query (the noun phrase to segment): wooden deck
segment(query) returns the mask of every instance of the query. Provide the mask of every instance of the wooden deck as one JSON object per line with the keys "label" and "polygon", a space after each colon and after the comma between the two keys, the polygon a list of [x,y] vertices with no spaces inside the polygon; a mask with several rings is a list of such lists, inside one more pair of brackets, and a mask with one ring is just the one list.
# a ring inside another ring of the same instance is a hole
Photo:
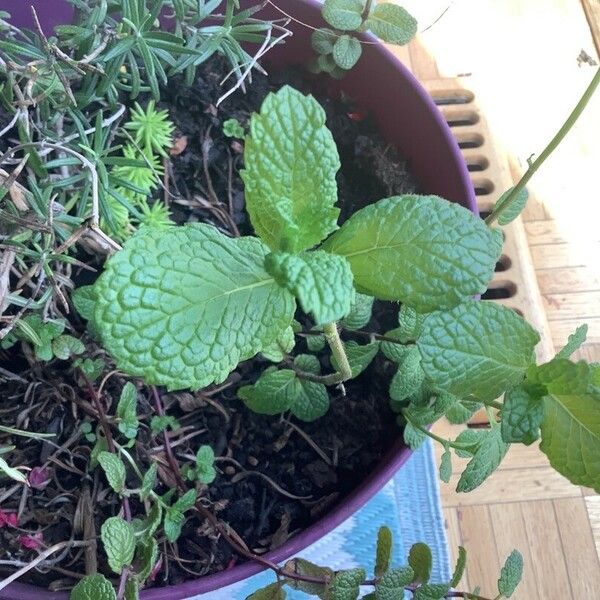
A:
{"label": "wooden deck", "polygon": [[[430,90],[450,83],[473,92],[477,108],[487,119],[487,135],[493,134],[491,166],[476,174],[504,186],[519,178],[530,154],[540,152],[575,104],[597,67],[600,41],[600,0],[429,0],[391,0],[406,7],[419,18],[421,33],[415,42],[394,52]],[[519,548],[525,559],[525,580],[513,598],[520,600],[600,599],[600,495],[573,485],[556,473],[536,447],[512,447],[500,469],[481,488],[469,494],[458,494],[453,490],[463,465],[456,459],[451,484],[441,486],[442,500],[450,546],[464,545],[470,553],[467,576],[469,586],[480,585],[483,594],[494,595],[500,564],[513,548]],[[589,360],[600,361],[600,194],[598,135],[600,128],[600,98],[596,97],[556,155],[541,169],[530,187],[530,202],[513,236],[520,270],[505,275],[515,281],[515,295],[501,301],[521,310],[544,332],[544,342],[539,353],[543,358],[562,346],[578,324],[589,324],[588,342],[577,354]],[[437,433],[451,438],[460,428],[441,422],[434,428]],[[493,189],[482,201],[493,202],[502,189]]]}

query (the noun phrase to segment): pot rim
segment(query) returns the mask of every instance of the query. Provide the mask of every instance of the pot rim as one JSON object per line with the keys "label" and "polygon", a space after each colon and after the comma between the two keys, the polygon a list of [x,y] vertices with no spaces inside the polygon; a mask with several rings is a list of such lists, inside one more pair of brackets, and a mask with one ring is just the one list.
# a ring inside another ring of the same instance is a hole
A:
{"label": "pot rim", "polygon": [[[402,439],[398,439],[372,472],[355,489],[330,511],[304,530],[291,538],[280,547],[264,555],[265,559],[278,563],[298,553],[333,530],[360,509],[384,486],[412,455],[412,450],[403,444]],[[446,145],[462,190],[464,205],[478,216],[476,198],[468,171],[460,150],[449,127],[432,99],[410,71],[381,42],[370,46],[370,51],[377,54],[379,60],[392,63],[399,76],[424,105],[438,131],[440,141]],[[140,597],[144,600],[180,600],[219,589],[248,578],[266,569],[260,563],[246,562],[230,569],[175,585],[142,590]],[[67,592],[52,592],[30,584],[15,582],[0,591],[0,600],[68,600]],[[294,0],[309,6],[310,10],[320,11],[320,2],[316,0]],[[365,33],[360,36],[368,42],[378,42],[376,37],[369,33]]]}

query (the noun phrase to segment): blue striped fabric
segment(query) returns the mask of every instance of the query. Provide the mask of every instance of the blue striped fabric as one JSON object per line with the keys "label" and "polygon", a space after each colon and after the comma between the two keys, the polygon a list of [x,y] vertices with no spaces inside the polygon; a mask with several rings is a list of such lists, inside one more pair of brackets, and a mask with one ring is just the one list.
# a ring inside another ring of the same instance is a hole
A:
{"label": "blue striped fabric", "polygon": [[[358,512],[329,534],[309,547],[299,555],[317,563],[338,569],[362,566],[373,571],[377,530],[382,525],[388,525],[394,534],[393,563],[398,566],[404,564],[411,545],[418,541],[423,541],[431,547],[434,559],[432,578],[434,582],[448,581],[452,576],[439,493],[438,476],[431,440],[427,440],[420,450],[416,452],[390,482]],[[220,590],[197,596],[197,600],[243,600],[255,590],[274,581],[274,576],[267,572]],[[305,600],[307,595],[290,590],[287,597],[291,600]],[[373,590],[365,589],[365,593]]]}

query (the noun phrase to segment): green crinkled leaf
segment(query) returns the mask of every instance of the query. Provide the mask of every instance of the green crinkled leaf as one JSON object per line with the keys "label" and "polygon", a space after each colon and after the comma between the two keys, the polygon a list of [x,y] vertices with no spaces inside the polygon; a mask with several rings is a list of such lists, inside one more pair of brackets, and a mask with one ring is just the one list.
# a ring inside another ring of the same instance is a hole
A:
{"label": "green crinkled leaf", "polygon": [[133,578],[129,578],[126,583],[125,587],[124,596],[124,600],[139,600],[139,596],[140,586],[137,580]]}
{"label": "green crinkled leaf", "polygon": [[502,440],[501,431],[499,426],[492,426],[480,443],[475,453],[467,465],[460,478],[456,490],[459,492],[469,492],[481,485],[493,472],[497,468],[508,451],[509,445]]}
{"label": "green crinkled leaf", "polygon": [[365,23],[366,28],[370,30],[382,40],[387,43],[403,45],[409,42],[415,35],[417,31],[417,21],[403,8],[397,5],[387,4],[379,4],[374,7]]}
{"label": "green crinkled leaf", "polygon": [[333,48],[332,56],[337,66],[345,70],[348,70],[355,66],[362,53],[362,46],[358,39],[349,35],[345,34],[338,37]]}
{"label": "green crinkled leaf", "polygon": [[264,587],[258,590],[247,597],[246,600],[285,600],[286,596],[286,593],[283,587],[283,582],[275,582]]}
{"label": "green crinkled leaf", "polygon": [[321,417],[327,413],[330,405],[330,401],[326,386],[321,383],[309,381],[301,378],[297,378],[299,385],[299,392],[292,404],[290,408],[293,415],[306,422],[311,422]]}
{"label": "green crinkled leaf", "polygon": [[120,419],[118,426],[120,432],[128,438],[135,439],[137,435],[139,424],[137,413],[137,391],[133,383],[127,382],[123,388],[117,406],[116,416]]}
{"label": "green crinkled leaf", "polygon": [[418,348],[413,345],[406,354],[390,384],[390,397],[397,402],[403,401],[417,391],[423,383],[425,375],[421,365],[421,357]]}
{"label": "green crinkled leaf", "polygon": [[140,498],[145,501],[149,496],[154,486],[155,485],[158,467],[156,462],[153,462],[149,468],[146,472],[143,477],[141,489],[140,494]]}
{"label": "green crinkled leaf", "polygon": [[413,308],[403,303],[400,308],[398,315],[398,322],[399,326],[396,331],[398,332],[398,339],[403,342],[416,341],[421,334],[424,322],[429,313],[419,313]]}
{"label": "green crinkled leaf", "polygon": [[168,540],[172,543],[179,538],[185,519],[184,513],[195,505],[196,497],[196,489],[189,490],[181,497],[170,507],[166,509],[164,518],[163,529]]}
{"label": "green crinkled leaf", "polygon": [[338,37],[333,31],[327,28],[321,28],[313,31],[311,37],[311,44],[313,48],[317,53],[326,55],[332,53],[334,45]]}
{"label": "green crinkled leaf", "polygon": [[[375,357],[379,349],[379,342],[375,341],[365,345],[361,345],[354,341],[344,342],[344,346],[353,377],[356,377],[366,369]],[[332,355],[331,360],[332,366],[339,371],[339,366],[335,357]]]}
{"label": "green crinkled leaf", "polygon": [[196,471],[198,480],[202,483],[209,484],[213,482],[216,477],[216,471],[214,466],[215,456],[214,452],[211,446],[207,445],[202,445],[198,450],[196,454]]}
{"label": "green crinkled leaf", "polygon": [[452,455],[450,451],[446,450],[442,455],[439,470],[439,474],[440,480],[445,483],[449,483],[452,473]]}
{"label": "green crinkled leaf", "polygon": [[280,287],[264,269],[263,263],[268,250],[257,238],[228,238],[212,226],[196,224],[166,229],[143,228],[125,243],[124,249],[109,259],[105,271],[96,284],[97,299],[95,319],[105,346],[115,359],[119,368],[131,374],[143,377],[147,383],[164,385],[170,390],[186,388],[198,389],[212,383],[222,382],[240,361],[250,358],[282,334],[293,318],[295,303],[290,293]]}
{"label": "green crinkled leaf", "polygon": [[115,492],[120,493],[123,491],[125,485],[126,471],[122,460],[116,455],[110,452],[103,451],[98,454],[97,459],[105,474],[108,482],[111,487]]}
{"label": "green crinkled leaf", "polygon": [[78,288],[74,290],[71,296],[71,299],[77,311],[81,317],[87,320],[91,320],[93,317],[96,298],[95,290],[93,285],[86,285]]}
{"label": "green crinkled leaf", "polygon": [[337,200],[337,187],[335,176],[340,166],[339,158],[333,137],[325,125],[325,111],[312,96],[305,96],[289,86],[285,86],[276,93],[269,94],[262,104],[260,113],[251,116],[250,135],[246,137],[244,154],[245,168],[241,173],[245,186],[246,205],[254,230],[272,250],[296,252],[312,247],[336,229],[339,209],[334,207]]}
{"label": "green crinkled leaf", "polygon": [[391,529],[385,525],[379,528],[378,533],[376,551],[375,574],[376,577],[381,577],[389,568],[392,550],[392,544],[393,542]]}
{"label": "green crinkled leaf", "polygon": [[380,348],[383,354],[390,360],[394,362],[401,363],[404,359],[409,351],[410,351],[411,345],[406,345],[405,343],[400,341],[401,336],[400,327],[385,333],[385,337],[398,340],[398,344],[390,341],[381,341]]}
{"label": "green crinkled leaf", "polygon": [[85,351],[85,346],[80,340],[70,335],[60,335],[52,341],[52,351],[55,357],[62,360],[66,360],[72,356],[80,354]]}
{"label": "green crinkled leaf", "polygon": [[240,387],[237,392],[238,397],[253,411],[261,414],[274,415],[282,413],[290,408],[300,393],[300,384],[294,371],[289,369],[278,370],[273,367],[263,372],[255,384]]}
{"label": "green crinkled leaf", "polygon": [[135,539],[133,527],[123,519],[119,517],[110,517],[101,525],[101,537],[111,570],[117,574],[121,574],[122,568],[131,564],[133,560],[135,549]]}
{"label": "green crinkled leaf", "polygon": [[565,359],[556,359],[538,368],[537,373],[539,382],[545,382],[547,394],[543,399],[543,418],[541,426],[541,440],[540,448],[548,457],[552,466],[574,484],[588,486],[600,492],[600,391],[593,383],[593,368],[583,362],[573,363]]}
{"label": "green crinkled leaf", "polygon": [[284,330],[281,336],[274,341],[262,348],[261,353],[266,359],[276,363],[280,362],[284,359],[286,354],[290,352],[295,347],[295,338],[293,328],[290,326]]}
{"label": "green crinkled leaf", "polygon": [[405,195],[388,198],[357,211],[322,246],[323,250],[345,256],[350,263],[358,291],[383,300],[396,300],[408,304],[422,312],[451,307],[472,296],[485,290],[492,275],[501,250],[501,240],[485,226],[481,220],[466,209],[436,196]]}
{"label": "green crinkled leaf", "polygon": [[317,335],[308,335],[305,337],[308,349],[313,352],[317,352],[321,350],[326,346],[326,342],[325,338],[323,334]]}
{"label": "green crinkled leaf", "polygon": [[407,422],[405,425],[403,432],[403,439],[406,444],[413,450],[417,450],[423,443],[427,437],[425,433],[418,429],[411,423]]}
{"label": "green crinkled leaf", "polygon": [[384,573],[377,585],[375,592],[377,600],[401,600],[405,598],[404,588],[410,584],[414,578],[414,572],[410,566],[391,569]]}
{"label": "green crinkled leaf", "polygon": [[450,583],[449,585],[451,589],[457,587],[464,574],[466,566],[467,553],[464,547],[460,546],[458,548],[458,557]]}
{"label": "green crinkled leaf", "polygon": [[364,0],[325,0],[322,9],[322,15],[327,23],[336,29],[347,31],[353,31],[358,29],[362,23],[362,12],[364,8]]}
{"label": "green crinkled leaf", "polygon": [[136,574],[142,582],[148,578],[158,559],[159,552],[158,543],[153,537],[149,537],[148,539],[142,542],[138,543],[136,551]]}
{"label": "green crinkled leaf", "polygon": [[272,275],[279,285],[290,291],[298,300],[304,312],[312,314],[316,324],[320,325],[339,320],[349,313],[354,296],[353,278],[349,263],[342,257],[319,251],[312,251],[296,255],[280,252],[275,252],[268,255],[265,260],[265,267],[268,273]]}
{"label": "green crinkled leaf", "polygon": [[457,400],[453,405],[448,408],[445,415],[449,422],[453,424],[463,424],[470,420],[475,413],[483,407],[483,404],[475,402],[457,398]]}
{"label": "green crinkled leaf", "polygon": [[426,584],[419,587],[415,592],[413,596],[413,600],[441,600],[445,598],[450,588],[447,584]]}
{"label": "green crinkled leaf", "polygon": [[358,293],[355,293],[354,301],[352,302],[349,314],[340,322],[343,328],[350,330],[357,330],[367,325],[371,318],[374,299],[373,297]]}
{"label": "green crinkled leaf", "polygon": [[366,578],[366,573],[364,569],[360,568],[351,569],[337,572],[332,580],[328,590],[328,596],[329,600],[356,600],[359,595],[359,586]]}
{"label": "green crinkled leaf", "polygon": [[88,575],[83,578],[79,582],[71,591],[69,598],[72,600],[116,600],[117,596],[115,591],[109,580],[101,574],[97,574]]}
{"label": "green crinkled leaf", "polygon": [[459,396],[471,395],[480,400],[492,400],[521,381],[527,369],[534,361],[533,349],[540,339],[537,332],[512,310],[499,305],[486,302],[469,301],[446,312],[434,313],[425,320],[422,333],[417,342],[422,358],[421,365],[427,376],[437,388]]}
{"label": "green crinkled leaf", "polygon": [[536,387],[520,385],[510,390],[505,394],[502,411],[501,430],[503,440],[508,443],[523,443],[529,446],[539,438],[539,431],[543,416],[543,404],[542,397],[546,390],[541,386]]}
{"label": "green crinkled leaf", "polygon": [[[425,426],[433,423],[446,414],[448,410],[457,401],[456,397],[449,394],[442,394],[436,395],[425,385],[421,388],[423,392],[423,397],[428,400],[424,403],[417,402],[417,399],[414,394],[410,399],[410,405],[404,410],[408,420],[418,425]],[[420,396],[418,400],[422,400]]]}
{"label": "green crinkled leaf", "polygon": [[498,591],[503,597],[508,598],[512,595],[522,578],[523,570],[523,556],[516,550],[514,550],[508,557],[501,571],[500,579],[498,581]]}
{"label": "green crinkled leaf", "polygon": [[410,549],[408,558],[408,562],[414,573],[413,582],[420,583],[426,583],[430,580],[432,565],[432,555],[431,550],[427,544],[421,543],[416,543]]}
{"label": "green crinkled leaf", "polygon": [[568,358],[585,343],[587,337],[588,327],[586,323],[577,328],[573,334],[569,335],[567,344],[557,353],[556,358]]}
{"label": "green crinkled leaf", "polygon": [[321,373],[321,366],[320,362],[317,357],[313,355],[305,354],[299,354],[294,359],[294,366],[299,370],[318,375]]}
{"label": "green crinkled leaf", "polygon": [[465,458],[471,458],[477,451],[477,450],[485,439],[489,431],[485,429],[473,429],[467,428],[459,433],[459,434],[454,441],[464,447],[455,450],[458,457]]}
{"label": "green crinkled leaf", "polygon": [[[507,211],[501,214],[498,218],[498,224],[503,226],[508,224],[518,217],[525,207],[528,199],[528,193],[527,189],[523,188],[517,194]],[[495,202],[494,211],[498,211],[506,202],[513,191],[514,187],[511,187],[501,195],[499,199]]]}
{"label": "green crinkled leaf", "polygon": [[[298,575],[303,575],[315,578],[330,580],[334,574],[333,570],[327,567],[322,567],[301,558],[294,558],[286,562],[284,566],[284,571]],[[286,579],[286,584],[295,590],[299,590],[305,593],[321,597],[325,592],[325,585],[311,582],[302,581],[294,579]]]}

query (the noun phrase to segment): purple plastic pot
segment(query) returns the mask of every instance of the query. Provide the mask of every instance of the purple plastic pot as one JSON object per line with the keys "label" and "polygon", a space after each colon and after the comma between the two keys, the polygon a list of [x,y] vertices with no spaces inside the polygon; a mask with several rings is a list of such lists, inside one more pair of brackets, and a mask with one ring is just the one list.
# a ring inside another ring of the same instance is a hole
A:
{"label": "purple plastic pot", "polygon": [[[375,117],[382,135],[399,148],[400,152],[409,159],[411,168],[425,192],[438,195],[462,205],[477,213],[475,197],[466,166],[458,147],[447,125],[427,93],[404,66],[381,45],[365,45],[358,65],[337,85]],[[411,452],[400,439],[372,472],[358,484],[355,490],[315,523],[265,557],[278,563],[297,553],[331,531],[358,510],[385,484],[410,456]],[[142,600],[178,600],[224,587],[258,573],[263,567],[253,563],[245,563],[220,573],[170,587],[151,589],[142,592]],[[11,11],[15,24],[31,27],[30,5],[36,6],[43,28],[49,32],[55,24],[70,22],[73,8],[64,0],[0,0],[0,9]],[[306,62],[312,55],[310,40],[311,30],[292,21],[289,25],[294,34],[285,44],[271,51],[270,64],[279,66]],[[67,600],[67,593],[50,592],[28,585],[15,583],[0,592],[0,600]],[[317,0],[279,0],[279,6],[299,21],[314,26],[321,26],[320,8]],[[270,5],[256,15],[267,20],[283,16]]]}

